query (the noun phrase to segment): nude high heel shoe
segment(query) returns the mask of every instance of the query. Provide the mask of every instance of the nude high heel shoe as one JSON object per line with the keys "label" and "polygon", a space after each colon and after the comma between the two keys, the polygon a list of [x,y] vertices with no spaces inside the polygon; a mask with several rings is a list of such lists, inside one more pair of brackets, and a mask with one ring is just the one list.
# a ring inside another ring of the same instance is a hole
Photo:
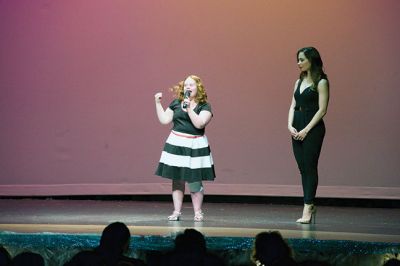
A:
{"label": "nude high heel shoe", "polygon": [[316,220],[316,208],[314,204],[304,204],[303,213],[301,218],[300,218],[296,221],[297,223],[306,224],[310,224],[311,222],[315,224]]}

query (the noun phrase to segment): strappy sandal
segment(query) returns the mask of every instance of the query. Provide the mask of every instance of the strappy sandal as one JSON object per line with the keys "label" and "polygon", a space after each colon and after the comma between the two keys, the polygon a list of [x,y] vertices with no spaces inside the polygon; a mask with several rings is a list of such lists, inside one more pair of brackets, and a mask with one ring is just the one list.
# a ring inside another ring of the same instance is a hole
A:
{"label": "strappy sandal", "polygon": [[202,222],[204,219],[204,213],[201,211],[197,211],[196,213],[195,211],[194,220],[196,222]]}
{"label": "strappy sandal", "polygon": [[168,221],[179,221],[180,219],[180,217],[182,213],[177,211],[173,211],[173,213],[169,216],[168,217]]}

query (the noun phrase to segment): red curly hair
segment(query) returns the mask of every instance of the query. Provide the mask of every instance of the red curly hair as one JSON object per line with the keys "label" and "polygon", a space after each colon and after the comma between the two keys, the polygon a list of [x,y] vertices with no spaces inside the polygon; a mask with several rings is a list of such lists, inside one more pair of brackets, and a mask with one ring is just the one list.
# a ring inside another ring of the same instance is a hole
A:
{"label": "red curly hair", "polygon": [[178,99],[183,102],[184,96],[184,81],[189,78],[195,80],[197,89],[197,93],[196,95],[195,102],[200,103],[206,103],[207,101],[207,94],[205,90],[204,86],[201,80],[198,76],[194,75],[189,75],[182,81],[181,81],[176,85],[171,88],[171,89],[175,94],[177,99]]}

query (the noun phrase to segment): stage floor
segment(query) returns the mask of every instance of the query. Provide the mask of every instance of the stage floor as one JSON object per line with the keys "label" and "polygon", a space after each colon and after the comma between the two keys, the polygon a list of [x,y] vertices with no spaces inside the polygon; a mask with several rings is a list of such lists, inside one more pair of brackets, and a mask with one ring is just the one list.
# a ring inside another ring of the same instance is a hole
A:
{"label": "stage floor", "polygon": [[67,233],[100,233],[107,224],[116,221],[124,222],[130,228],[132,235],[144,235],[171,236],[187,228],[195,228],[207,236],[253,237],[259,232],[269,230],[279,230],[284,238],[300,238],[324,240],[345,240],[375,242],[400,243],[400,210],[389,208],[375,208],[318,206],[316,224],[306,225],[295,224],[295,221],[302,212],[302,206],[269,204],[223,203],[205,203],[203,207],[205,214],[205,222],[194,222],[191,203],[184,203],[182,220],[178,222],[168,222],[166,218],[172,210],[172,202],[72,200],[0,199],[0,231],[8,231],[20,233],[35,233],[44,232]]}

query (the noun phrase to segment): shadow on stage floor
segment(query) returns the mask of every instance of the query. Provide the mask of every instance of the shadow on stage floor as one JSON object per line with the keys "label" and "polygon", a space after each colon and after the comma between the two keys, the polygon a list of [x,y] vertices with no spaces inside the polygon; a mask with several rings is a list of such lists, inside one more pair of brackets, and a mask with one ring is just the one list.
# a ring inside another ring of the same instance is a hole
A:
{"label": "shadow on stage floor", "polygon": [[[94,197],[85,199],[79,198],[6,198],[0,199],[0,243],[8,248],[13,253],[26,249],[34,250],[45,249],[42,253],[50,250],[52,254],[67,250],[78,250],[97,246],[101,232],[107,224],[118,220],[127,224],[133,237],[131,248],[134,256],[143,256],[155,251],[161,252],[172,248],[175,235],[187,228],[194,228],[206,235],[208,249],[228,252],[241,251],[242,255],[249,257],[255,234],[264,231],[279,231],[292,247],[297,258],[308,257],[322,257],[335,265],[378,265],[385,257],[396,256],[400,251],[400,211],[395,202],[385,204],[391,208],[376,205],[344,204],[335,207],[327,201],[322,203],[318,207],[316,223],[308,225],[295,224],[295,221],[301,213],[302,208],[297,199],[286,200],[254,198],[240,202],[239,200],[206,202],[204,206],[205,218],[204,222],[193,222],[193,209],[189,201],[184,203],[182,220],[178,222],[168,222],[166,218],[172,210],[172,203],[161,198],[142,197],[131,200],[123,200],[119,198],[111,200],[103,200]],[[363,259],[376,264],[354,264],[354,256],[362,261]],[[61,265],[62,258],[58,255],[59,261],[53,260],[52,265]],[[343,253],[353,257],[351,263],[345,260]]]}

